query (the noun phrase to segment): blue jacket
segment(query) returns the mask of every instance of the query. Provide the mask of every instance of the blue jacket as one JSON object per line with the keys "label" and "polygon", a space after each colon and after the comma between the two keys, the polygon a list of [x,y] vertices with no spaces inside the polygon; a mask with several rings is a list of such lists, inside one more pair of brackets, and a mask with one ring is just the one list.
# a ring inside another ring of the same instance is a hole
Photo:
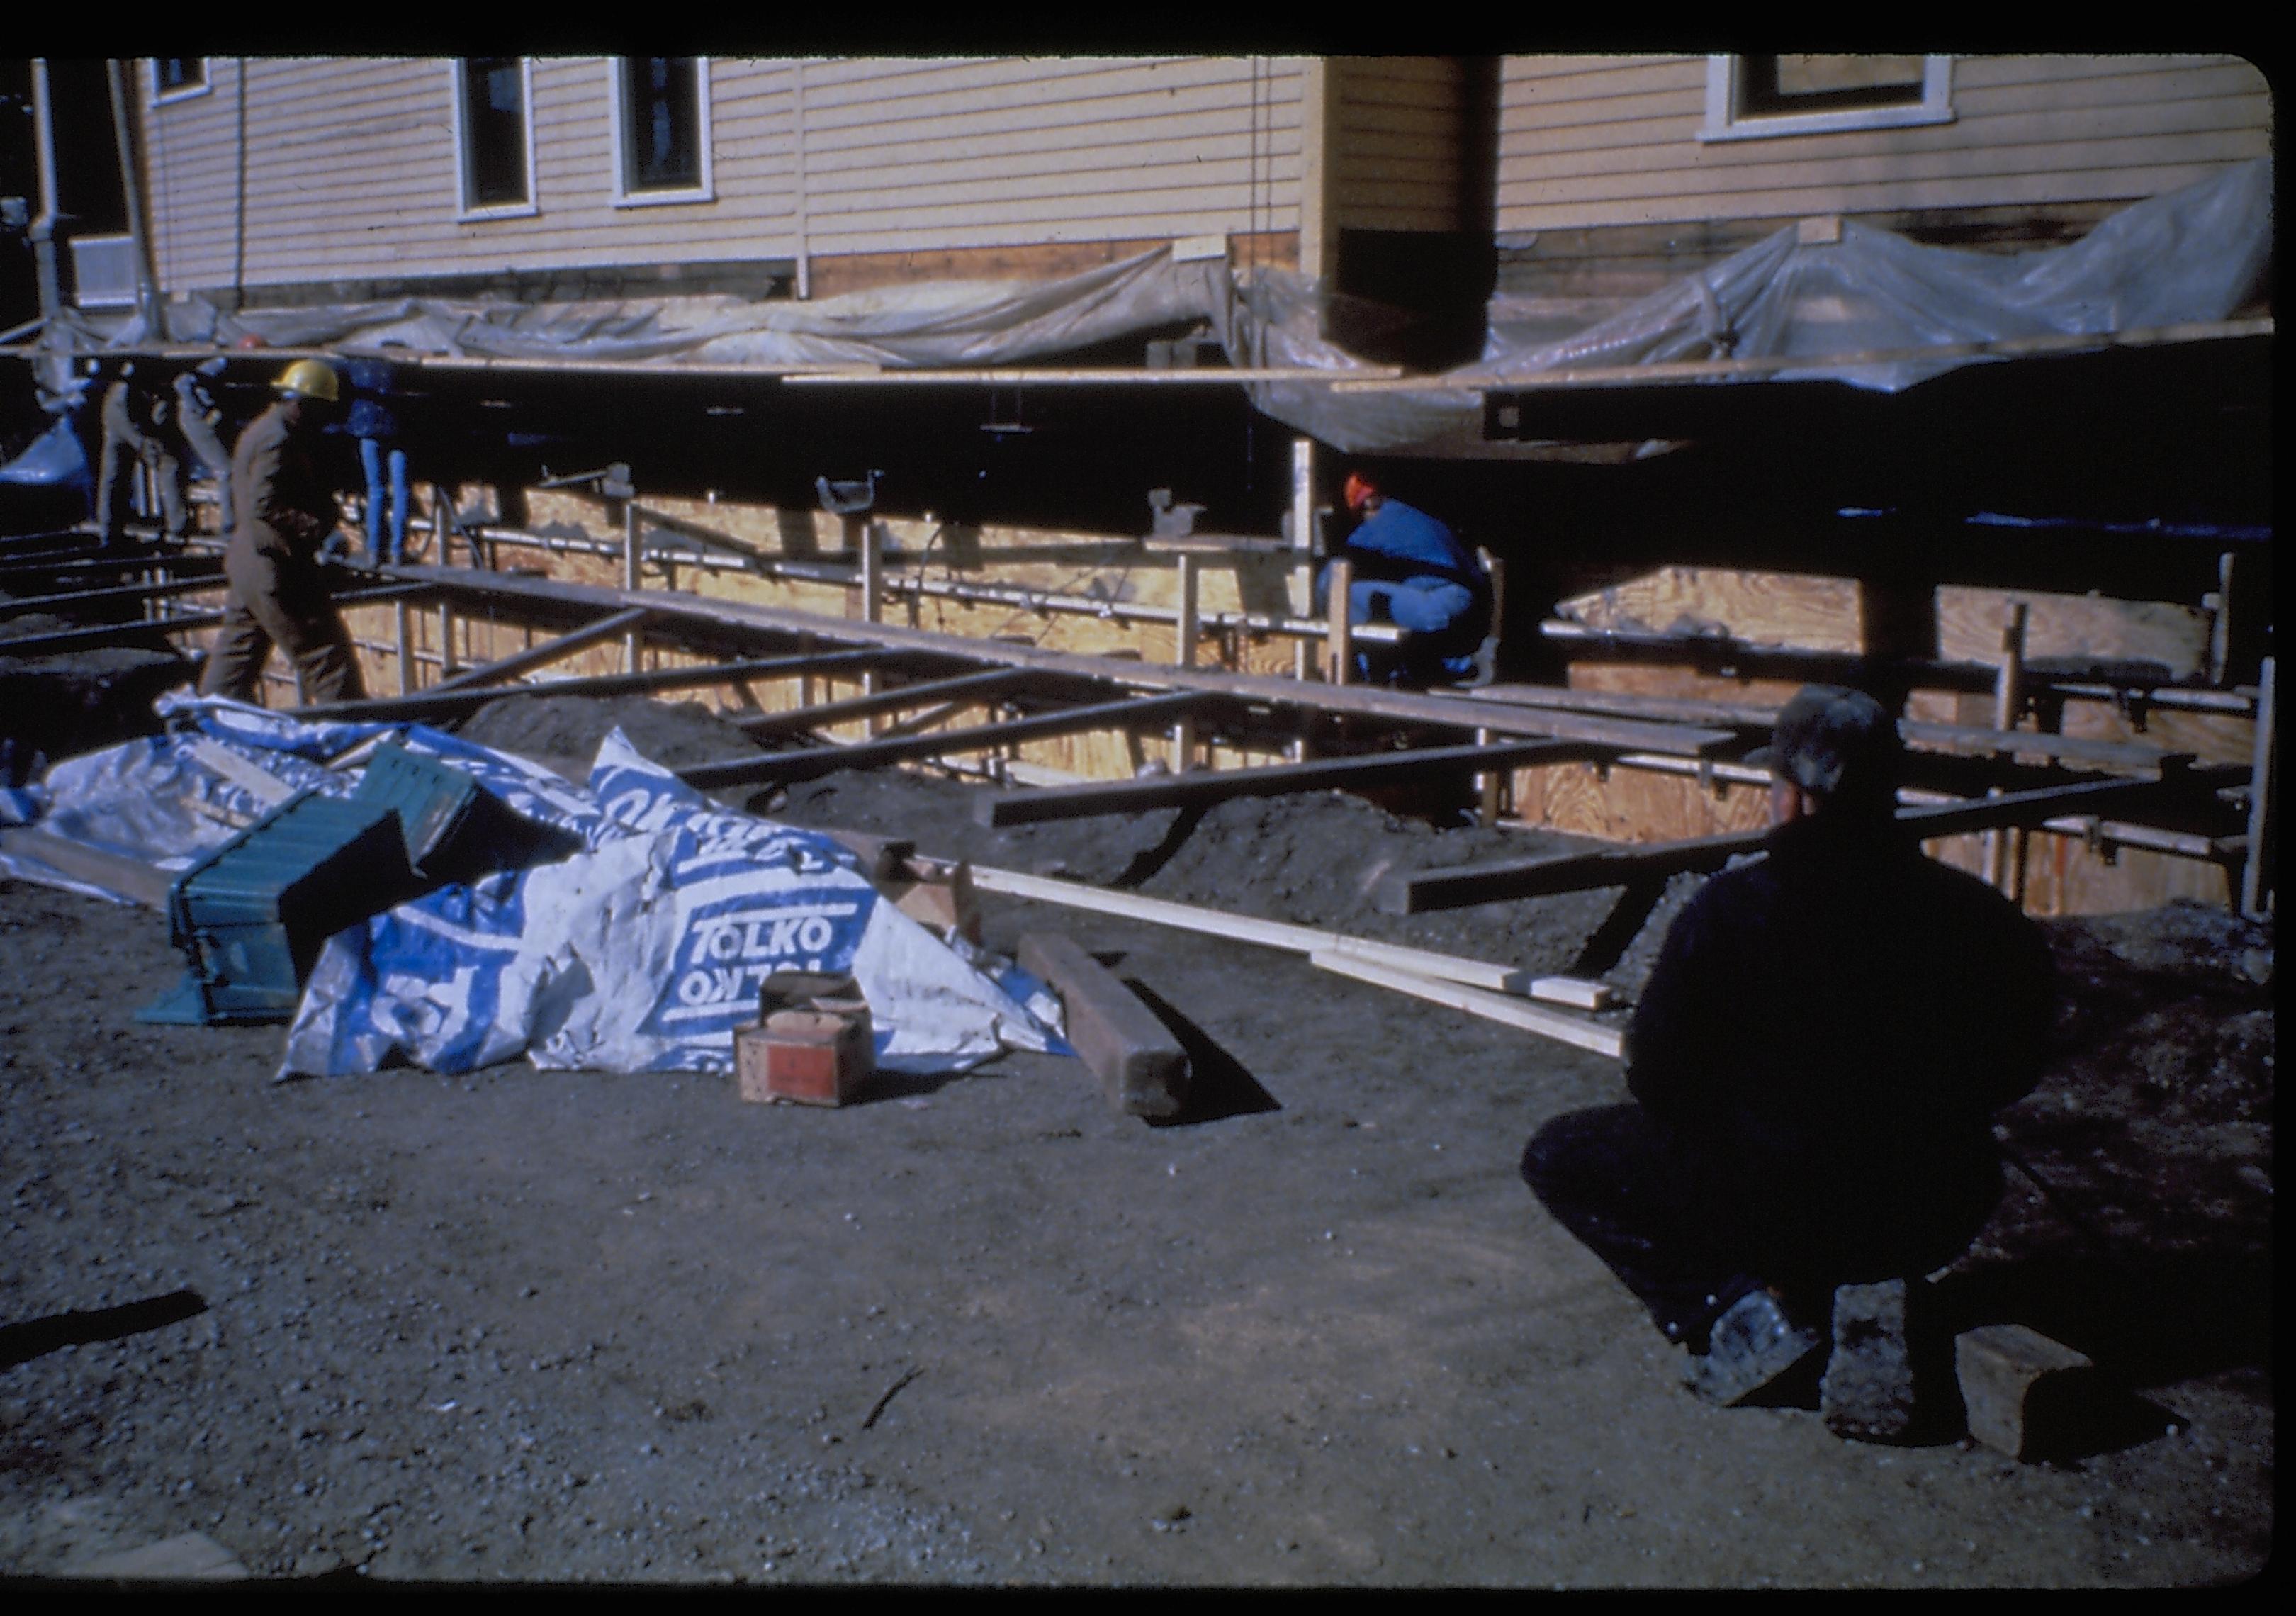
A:
{"label": "blue jacket", "polygon": [[1459,584],[1480,595],[1488,588],[1488,579],[1478,560],[1442,522],[1411,505],[1387,498],[1347,537],[1343,554],[1356,570],[1358,581],[1381,580],[1404,582],[1427,578]]}

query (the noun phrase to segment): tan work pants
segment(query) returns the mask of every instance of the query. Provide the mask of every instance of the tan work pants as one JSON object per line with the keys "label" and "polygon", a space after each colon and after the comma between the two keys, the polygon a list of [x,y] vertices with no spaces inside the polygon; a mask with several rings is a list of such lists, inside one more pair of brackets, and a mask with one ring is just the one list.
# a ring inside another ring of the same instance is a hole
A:
{"label": "tan work pants", "polygon": [[226,551],[225,570],[231,589],[224,618],[201,680],[201,693],[255,702],[264,666],[275,643],[287,653],[300,677],[304,700],[315,703],[360,699],[365,693],[348,632],[316,564],[275,545],[253,543],[236,535]]}

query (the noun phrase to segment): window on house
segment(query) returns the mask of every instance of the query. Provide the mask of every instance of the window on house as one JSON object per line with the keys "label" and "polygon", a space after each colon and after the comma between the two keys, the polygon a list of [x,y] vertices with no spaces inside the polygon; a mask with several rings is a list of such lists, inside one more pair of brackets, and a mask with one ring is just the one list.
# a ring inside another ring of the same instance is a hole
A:
{"label": "window on house", "polygon": [[165,59],[152,59],[152,98],[156,103],[202,93],[209,87],[205,58]]}
{"label": "window on house", "polygon": [[706,60],[696,58],[626,58],[616,62],[613,79],[616,118],[617,200],[626,202],[705,200],[711,194],[708,70]]}
{"label": "window on house", "polygon": [[527,62],[518,58],[466,59],[456,63],[462,204],[464,214],[532,210],[533,196],[530,143],[530,85]]}
{"label": "window on house", "polygon": [[1905,127],[1952,121],[1949,56],[1872,54],[1775,54],[1710,57],[1706,121],[1699,137],[1710,141]]}

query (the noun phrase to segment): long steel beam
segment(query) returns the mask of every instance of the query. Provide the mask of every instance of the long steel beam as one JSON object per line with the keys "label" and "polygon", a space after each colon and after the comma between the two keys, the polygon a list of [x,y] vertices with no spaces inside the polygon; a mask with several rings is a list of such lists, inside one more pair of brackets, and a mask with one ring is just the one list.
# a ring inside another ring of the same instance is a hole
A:
{"label": "long steel beam", "polygon": [[201,578],[175,579],[160,583],[121,586],[0,600],[0,618],[13,617],[64,607],[99,605],[110,603],[156,599],[227,587],[227,581],[219,573]]}
{"label": "long steel beam", "polygon": [[542,666],[640,625],[652,614],[647,607],[634,607],[609,615],[547,641],[455,675],[431,686],[434,693],[441,693],[490,685]]}
{"label": "long steel beam", "polygon": [[688,783],[705,791],[747,784],[792,783],[849,769],[865,769],[952,752],[990,749],[1013,742],[1107,728],[1160,726],[1187,710],[1200,708],[1217,698],[1205,692],[1186,691],[1072,708],[968,728],[899,738],[805,749],[749,759],[727,759],[690,767],[676,771]]}
{"label": "long steel beam", "polygon": [[476,711],[492,702],[519,695],[601,698],[709,685],[754,678],[771,678],[882,666],[898,656],[877,647],[859,650],[746,660],[621,674],[562,679],[505,689],[497,687],[441,692],[438,688],[408,695],[316,705],[293,710],[299,717],[316,719],[382,720],[455,718]]}
{"label": "long steel beam", "polygon": [[915,683],[878,693],[805,707],[734,718],[734,726],[753,737],[796,733],[958,698],[981,702],[1029,683],[1036,677],[1029,669],[1005,668]]}
{"label": "long steel beam", "polygon": [[[1493,861],[1440,869],[1392,873],[1378,883],[1374,901],[1384,913],[1405,915],[1663,879],[1675,874],[1718,871],[1732,857],[1761,850],[1768,832],[1753,830],[1660,844],[1625,847],[1531,859]],[[1895,819],[1899,833],[1923,840],[2003,826],[2038,826],[2060,815],[2128,812],[2187,801],[2247,778],[2247,767],[2234,765],[2179,770],[2165,780],[2112,780],[2038,789],[1964,801],[1898,808]]]}
{"label": "long steel beam", "polygon": [[[34,656],[127,643],[155,634],[173,635],[220,624],[226,614],[220,610],[193,612],[174,618],[64,631],[0,641],[0,655],[13,657]],[[430,585],[403,582],[334,595],[333,602],[339,607],[352,607],[423,595],[432,592]]]}
{"label": "long steel beam", "polygon": [[1290,764],[1056,787],[982,796],[975,804],[974,817],[982,825],[996,828],[1046,821],[1169,808],[1207,806],[1233,798],[1275,796],[1326,789],[1349,789],[1507,768],[1582,760],[1607,756],[1611,749],[1582,741],[1528,740],[1491,744],[1420,749]]}
{"label": "long steel beam", "polygon": [[1587,740],[1628,751],[1702,757],[1737,743],[1734,732],[1499,706],[1457,697],[1324,685],[1210,669],[1123,661],[883,623],[871,624],[754,604],[684,595],[636,593],[462,569],[405,566],[384,569],[385,575],[496,602],[518,599],[614,609],[644,603],[667,619],[711,624],[724,628],[813,635],[822,642],[881,645],[937,654],[977,665],[998,663],[1146,688],[1204,691],[1265,707],[1307,710],[1509,735]]}

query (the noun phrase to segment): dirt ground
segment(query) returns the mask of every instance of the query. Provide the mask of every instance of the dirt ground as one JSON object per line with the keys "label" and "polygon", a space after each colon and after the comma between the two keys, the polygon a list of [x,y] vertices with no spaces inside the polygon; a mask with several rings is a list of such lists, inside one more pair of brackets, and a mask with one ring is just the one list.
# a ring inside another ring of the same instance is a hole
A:
{"label": "dirt ground", "polygon": [[[991,947],[1049,926],[1102,955],[1183,1035],[1197,1067],[1193,1113],[1162,1127],[1113,1114],[1078,1062],[1013,1055],[956,1079],[885,1080],[843,1111],[742,1104],[728,1079],[495,1070],[275,1083],[281,1029],[142,1026],[131,1019],[180,969],[157,915],[0,879],[0,1572],[18,1580],[78,1574],[119,1551],[199,1532],[255,1576],[472,1582],[1571,1587],[2194,1586],[2255,1578],[2273,1548],[2271,929],[2196,907],[2050,925],[2066,994],[2050,1077],[2003,1121],[2020,1167],[1992,1227],[1939,1289],[1959,1323],[2022,1321],[2090,1353],[2101,1368],[2087,1417],[2047,1462],[2018,1464],[1960,1437],[1894,1448],[1838,1441],[1809,1408],[1710,1409],[1680,1387],[1681,1364],[1625,1290],[1538,1207],[1516,1173],[1525,1138],[1552,1115],[1626,1100],[1616,1062],[1314,970],[1304,959],[1117,919],[984,897]],[[912,836],[926,852],[1080,878],[1554,970],[1568,967],[1618,895],[1605,892],[1398,921],[1365,898],[1376,871],[1538,845],[1517,832],[1436,829],[1336,795],[989,833],[972,824],[962,784],[888,774],[816,781],[773,803],[778,817]],[[598,718],[487,716],[536,751],[578,751]],[[680,763],[718,743],[692,717],[657,719],[649,744]],[[1612,973],[1631,990],[1671,901]]]}

